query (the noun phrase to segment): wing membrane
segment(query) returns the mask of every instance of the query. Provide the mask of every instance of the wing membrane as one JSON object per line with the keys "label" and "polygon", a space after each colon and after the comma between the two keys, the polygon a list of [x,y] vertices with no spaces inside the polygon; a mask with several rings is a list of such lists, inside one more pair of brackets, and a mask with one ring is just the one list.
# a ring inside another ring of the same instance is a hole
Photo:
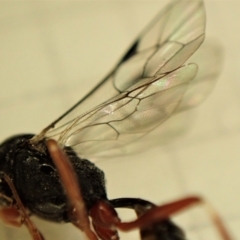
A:
{"label": "wing membrane", "polygon": [[182,109],[186,108],[188,102],[181,104],[182,101],[189,84],[194,78],[197,72],[197,68],[196,64],[191,64],[182,66],[186,61],[198,48],[204,40],[205,32],[205,12],[202,0],[176,0],[166,7],[144,30],[139,36],[116,66],[104,80],[103,80],[89,93],[68,111],[42,131],[42,133],[35,138],[38,140],[44,137],[57,139],[62,146],[70,146],[82,156],[116,155],[125,147],[135,142],[157,127],[173,114],[178,111],[180,105]]}

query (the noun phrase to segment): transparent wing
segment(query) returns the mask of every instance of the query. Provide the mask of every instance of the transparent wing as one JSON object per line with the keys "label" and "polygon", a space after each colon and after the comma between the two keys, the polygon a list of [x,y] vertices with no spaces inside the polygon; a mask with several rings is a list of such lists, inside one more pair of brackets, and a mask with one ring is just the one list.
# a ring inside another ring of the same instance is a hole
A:
{"label": "transparent wing", "polygon": [[[86,156],[99,155],[99,153],[124,147],[142,137],[158,126],[177,110],[180,103],[187,89],[188,84],[195,76],[197,72],[197,66],[192,64],[181,67],[186,61],[198,48],[204,40],[205,30],[205,13],[203,2],[199,0],[183,1],[174,1],[169,5],[147,26],[124,56],[106,78],[102,81],[89,93],[68,111],[45,129],[35,139],[40,139],[44,137],[57,139],[60,144],[73,147],[80,154]],[[96,107],[95,107],[100,102],[104,102]]]}
{"label": "transparent wing", "polygon": [[[223,56],[222,49],[216,42],[210,42],[206,41],[200,48],[188,61],[188,63],[197,62],[198,64],[198,71],[196,77],[191,81],[189,81],[186,90],[183,95],[180,103],[174,111],[171,116],[171,118],[164,122],[153,131],[150,132],[141,139],[135,141],[130,144],[126,145],[115,154],[121,155],[121,153],[138,153],[145,149],[149,149],[155,146],[162,146],[177,139],[190,128],[189,127],[192,123],[192,119],[191,112],[187,112],[185,111],[194,107],[202,103],[209,95],[213,89],[217,81],[219,75],[222,69]],[[107,153],[102,153],[103,157],[107,155]],[[186,112],[182,113],[184,111]]]}

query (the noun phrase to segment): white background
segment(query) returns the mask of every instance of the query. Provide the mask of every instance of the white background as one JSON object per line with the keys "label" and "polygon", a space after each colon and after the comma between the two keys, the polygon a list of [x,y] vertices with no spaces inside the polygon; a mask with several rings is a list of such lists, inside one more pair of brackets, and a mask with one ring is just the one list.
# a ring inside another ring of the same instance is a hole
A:
{"label": "white background", "polygon": [[[2,140],[11,135],[19,133],[37,133],[44,127],[56,118],[79,99],[110,70],[139,32],[168,1],[136,1],[91,1],[63,1],[59,2],[41,1],[36,2],[26,1],[11,2],[7,1],[0,1],[0,130]],[[223,217],[227,226],[236,240],[240,238],[240,125],[240,13],[240,1],[219,1],[205,0],[207,15],[207,35],[223,46],[224,50],[224,66],[221,76],[213,93],[204,104],[193,111],[192,125],[189,132],[170,145],[156,148],[145,153],[120,159],[109,160],[98,164],[106,173],[109,198],[126,197],[139,197],[147,199],[159,204],[190,194],[199,194],[209,200]],[[47,240],[80,239],[80,232],[69,224],[63,225],[54,224],[33,218]],[[0,224],[0,240],[31,239],[25,228],[15,230]],[[123,239],[139,239],[135,234],[131,233]],[[210,239],[210,237],[201,237],[197,234],[195,239]],[[191,218],[193,223],[197,219]]]}

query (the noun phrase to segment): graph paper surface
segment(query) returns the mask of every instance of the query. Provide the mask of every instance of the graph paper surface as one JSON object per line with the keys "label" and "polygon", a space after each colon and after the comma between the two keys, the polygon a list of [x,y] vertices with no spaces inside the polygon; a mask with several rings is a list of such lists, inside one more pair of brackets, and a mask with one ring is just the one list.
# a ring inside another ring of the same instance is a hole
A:
{"label": "graph paper surface", "polygon": [[[91,1],[62,1],[58,2],[44,1],[24,1],[18,2],[0,1],[0,10],[0,131],[2,140],[12,135],[20,133],[37,133],[43,128],[59,116],[92,88],[112,67],[141,30],[168,1]],[[100,162],[98,166],[105,171],[109,198],[128,197],[140,197],[159,204],[192,194],[199,194],[208,200],[217,210],[235,239],[240,239],[240,103],[240,33],[239,29],[240,19],[239,11],[240,7],[240,1],[216,1],[206,0],[205,4],[207,13],[207,36],[223,46],[224,54],[224,63],[222,73],[212,94],[203,104],[192,112],[189,130],[182,136],[168,145],[159,147],[137,155]],[[47,240],[81,239],[81,233],[70,224],[54,224],[32,217]],[[24,227],[16,230],[5,226],[1,222],[0,227],[0,239],[6,240],[25,239],[31,239]],[[190,217],[191,223],[196,229],[196,233],[192,239],[200,240],[205,239],[215,239],[203,234],[201,228],[205,228],[194,218],[194,212]],[[139,239],[136,233],[124,234],[124,239]]]}

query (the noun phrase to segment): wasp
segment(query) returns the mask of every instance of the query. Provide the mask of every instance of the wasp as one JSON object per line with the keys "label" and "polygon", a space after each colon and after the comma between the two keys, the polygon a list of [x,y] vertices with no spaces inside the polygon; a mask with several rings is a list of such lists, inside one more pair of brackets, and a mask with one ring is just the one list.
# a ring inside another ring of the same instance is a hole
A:
{"label": "wasp", "polygon": [[[195,53],[204,41],[206,19],[204,5],[201,0],[175,0],[165,7],[141,33],[109,74],[84,97],[66,112],[38,134],[23,134],[10,137],[0,145],[0,217],[4,222],[13,226],[25,225],[34,240],[44,240],[43,236],[30,218],[32,214],[49,221],[60,222],[70,222],[83,231],[88,239],[92,240],[99,239],[106,240],[119,239],[118,230],[127,231],[136,228],[140,229],[141,240],[187,240],[184,231],[169,219],[172,215],[193,205],[206,202],[201,198],[196,196],[190,196],[164,205],[158,206],[146,200],[133,198],[108,199],[106,190],[104,173],[92,162],[87,159],[99,157],[111,157],[134,152],[144,138],[151,136],[152,132],[157,133],[163,123],[170,117],[199,104],[208,94],[212,88],[219,71],[210,66],[216,62],[212,49],[201,48],[199,54],[205,58],[201,68],[202,57]],[[131,222],[121,222],[115,208],[128,208],[136,211],[137,219]],[[221,237],[225,240],[231,239],[219,216],[214,212],[212,219],[219,231]]]}

